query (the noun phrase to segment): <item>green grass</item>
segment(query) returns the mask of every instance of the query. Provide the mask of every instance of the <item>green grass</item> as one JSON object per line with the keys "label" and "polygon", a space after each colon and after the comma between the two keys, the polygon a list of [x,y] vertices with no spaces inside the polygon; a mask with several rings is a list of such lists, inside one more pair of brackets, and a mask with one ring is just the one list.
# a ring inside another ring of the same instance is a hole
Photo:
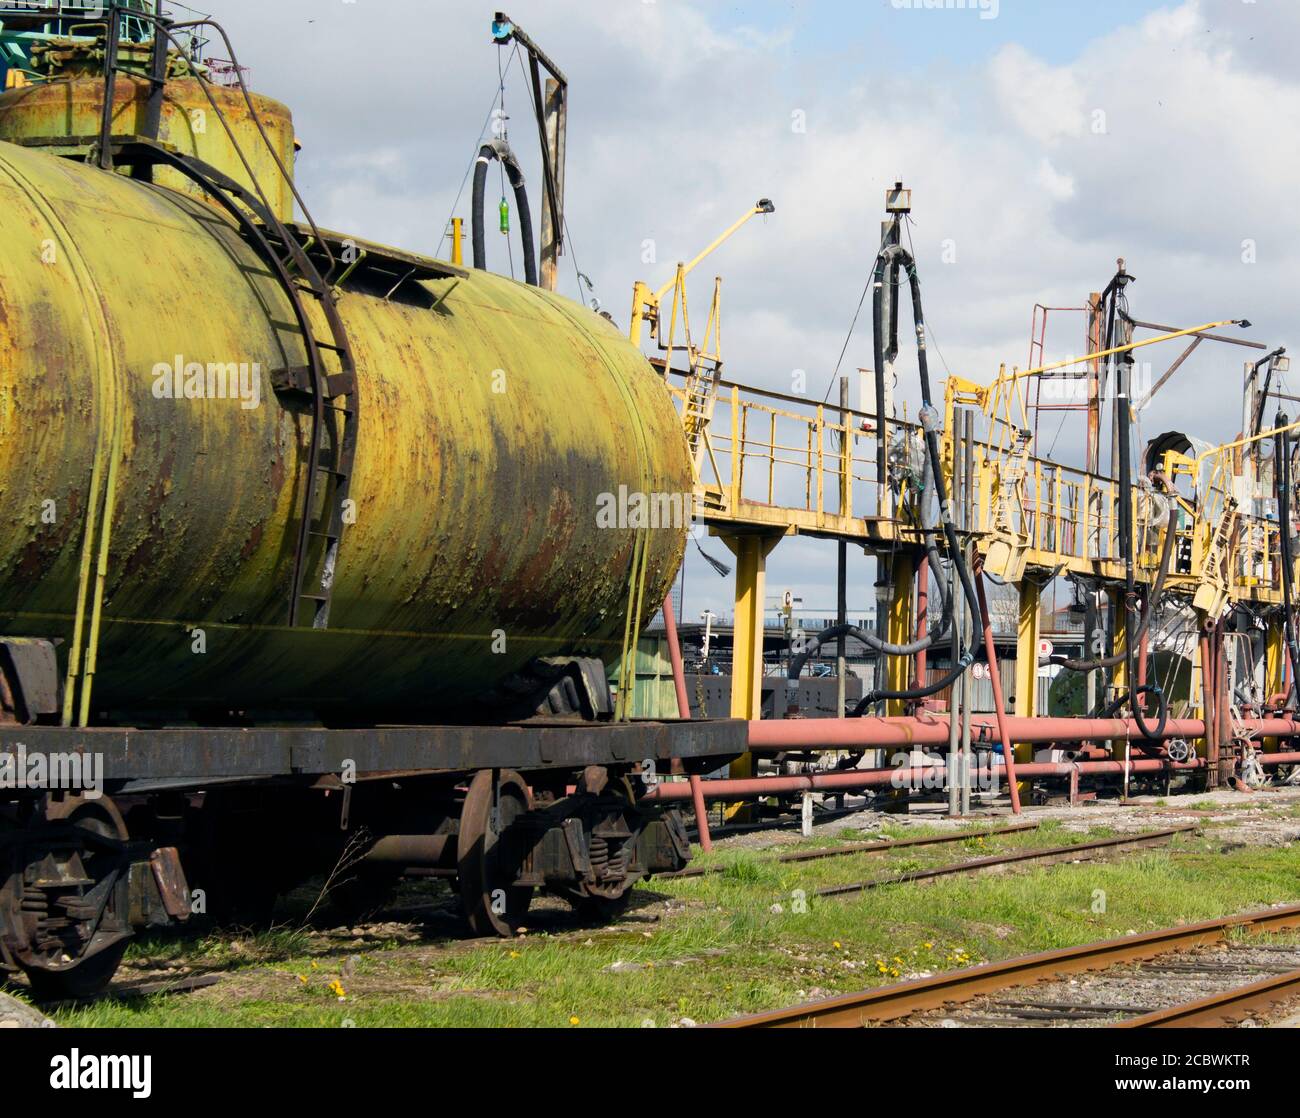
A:
{"label": "green grass", "polygon": [[1055,846],[1104,836],[1101,829],[1075,835],[1050,822],[1034,833],[783,865],[770,852],[720,852],[701,860],[726,866],[722,874],[642,885],[637,906],[617,928],[528,936],[501,944],[444,947],[396,940],[352,945],[345,932],[329,938],[296,931],[137,942],[130,957],[222,972],[222,984],[194,993],[58,1010],[55,1017],[63,1025],[128,1026],[670,1026],[687,1017],[699,1023],[934,971],[1300,899],[1300,848],[1248,848],[1225,853],[1210,837],[1181,836],[1169,845],[1105,861],[1025,868],[916,885],[894,885],[840,898],[817,898],[816,889],[1015,848]]}
{"label": "green grass", "polygon": [[156,965],[174,961],[203,966],[204,970],[238,969],[253,962],[283,960],[304,954],[310,949],[311,937],[305,928],[276,928],[240,935],[236,932],[218,935],[153,935],[136,937],[127,950],[126,961],[147,961]]}

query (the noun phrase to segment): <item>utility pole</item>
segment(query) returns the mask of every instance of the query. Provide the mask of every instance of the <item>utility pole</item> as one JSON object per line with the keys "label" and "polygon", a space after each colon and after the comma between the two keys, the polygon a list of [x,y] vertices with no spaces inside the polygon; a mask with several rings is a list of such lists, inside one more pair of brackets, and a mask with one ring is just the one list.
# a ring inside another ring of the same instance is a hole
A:
{"label": "utility pole", "polygon": [[[567,118],[567,79],[555,64],[528,35],[503,12],[497,11],[492,24],[492,35],[495,42],[502,46],[514,40],[528,55],[533,103],[543,164],[543,199],[541,220],[540,287],[555,292],[558,281],[558,257],[563,253],[565,153]],[[544,88],[541,78],[542,68],[549,75]]]}
{"label": "utility pole", "polygon": [[[841,516],[850,516],[848,476],[851,470],[852,437],[849,433],[849,378],[841,376],[839,385],[840,407],[840,423],[844,430],[842,436],[844,443],[841,449]],[[841,628],[847,624],[847,541],[841,538],[837,544],[837,607],[836,624]],[[844,717],[846,702],[846,637],[842,631],[836,640],[837,660],[837,717]]]}

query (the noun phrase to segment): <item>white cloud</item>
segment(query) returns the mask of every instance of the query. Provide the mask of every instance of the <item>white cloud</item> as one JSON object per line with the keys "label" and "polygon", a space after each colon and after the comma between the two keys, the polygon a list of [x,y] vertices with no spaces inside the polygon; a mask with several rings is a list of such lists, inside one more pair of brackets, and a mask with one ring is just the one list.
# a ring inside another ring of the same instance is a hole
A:
{"label": "white cloud", "polygon": [[1082,135],[1086,128],[1086,104],[1084,83],[1081,75],[1068,68],[1053,67],[1029,54],[1024,48],[1013,44],[1000,51],[990,66],[990,75],[999,106],[1009,119],[1028,137],[1038,143],[1049,144],[1060,139]]}
{"label": "white cloud", "polygon": [[1058,172],[1048,157],[1044,156],[1039,163],[1035,178],[1036,183],[1055,201],[1063,201],[1073,197],[1075,193],[1074,179],[1070,176]]}

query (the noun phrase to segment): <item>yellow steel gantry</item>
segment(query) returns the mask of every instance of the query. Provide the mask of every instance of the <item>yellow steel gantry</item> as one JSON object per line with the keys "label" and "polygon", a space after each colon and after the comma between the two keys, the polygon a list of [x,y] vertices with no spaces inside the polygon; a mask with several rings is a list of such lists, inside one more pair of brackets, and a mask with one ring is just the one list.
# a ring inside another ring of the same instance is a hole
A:
{"label": "yellow steel gantry", "polygon": [[[772,211],[762,202],[745,214],[657,291],[638,281],[634,290],[631,337],[639,343],[646,323],[663,356],[652,358],[678,402],[695,456],[695,513],[737,557],[732,717],[758,719],[762,661],[764,582],[767,557],[782,537],[798,534],[847,541],[894,557],[895,591],[887,625],[888,640],[903,642],[913,630],[911,585],[916,566],[898,546],[921,544],[920,524],[903,501],[899,515],[889,515],[889,471],[883,490],[876,474],[875,416],[868,411],[816,403],[797,395],[753,388],[721,377],[719,279],[715,284],[705,343],[696,348],[690,338],[685,279],[692,269],[755,215]],[[962,533],[987,569],[1019,587],[1015,714],[1036,715],[1041,588],[1054,577],[1071,573],[1115,586],[1125,579],[1119,545],[1117,480],[1035,454],[1030,440],[1026,386],[1034,378],[1168,341],[1206,336],[1208,331],[1245,323],[1235,319],[1204,323],[1023,370],[1002,368],[988,385],[952,375],[946,379],[942,458],[950,494],[959,415],[964,408],[983,416],[988,432],[968,448],[974,472],[968,480]],[[1281,603],[1279,525],[1244,508],[1243,449],[1279,433],[1273,429],[1194,455],[1166,452],[1162,466],[1167,480],[1190,482],[1190,492],[1161,494],[1171,506],[1167,529],[1154,523],[1152,495],[1143,488],[1134,502],[1133,538],[1139,571],[1154,572],[1165,529],[1180,534],[1182,558],[1166,576],[1166,590],[1186,595],[1205,616],[1218,617],[1231,600],[1278,607]],[[1267,671],[1271,686],[1282,687],[1284,653],[1280,623],[1269,623]],[[907,687],[910,660],[892,656],[885,667],[890,687]],[[920,427],[904,419],[889,419],[892,440],[920,440]],[[662,330],[661,303],[673,293],[667,333]],[[751,775],[747,757],[733,765],[733,775]],[[679,315],[687,341],[679,345],[674,338]],[[674,365],[673,352],[686,354],[686,369]],[[707,379],[707,408],[698,400]],[[1023,746],[1017,759],[1033,759]]]}

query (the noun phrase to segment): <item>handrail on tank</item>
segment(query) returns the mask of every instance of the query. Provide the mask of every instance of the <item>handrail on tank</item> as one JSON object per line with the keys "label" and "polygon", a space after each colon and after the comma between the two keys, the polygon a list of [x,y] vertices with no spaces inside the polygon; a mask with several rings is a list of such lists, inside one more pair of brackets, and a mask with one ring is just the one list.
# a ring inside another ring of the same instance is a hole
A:
{"label": "handrail on tank", "polygon": [[[160,9],[152,13],[131,9],[131,15],[152,24],[156,37],[160,32],[179,53],[184,54],[177,32],[200,28],[212,29],[219,36],[234,68],[238,86],[258,133],[300,208],[318,244],[329,261],[329,267],[323,279],[328,284],[339,264],[327,240],[323,237],[308,207],[270,138],[253,104],[251,95],[243,76],[243,70],[230,38],[224,28],[214,20],[207,18],[173,23],[162,15]],[[104,118],[105,127],[101,136],[101,159],[110,159],[106,169],[111,169],[111,152],[107,151],[111,130],[112,102],[108,95],[116,65],[116,37],[112,32],[118,13],[123,10],[118,3],[109,3],[102,22],[106,37]],[[274,209],[225,115],[210,91],[211,81],[195,69],[194,75],[212,110],[219,120],[257,195],[269,213]],[[161,75],[153,75],[165,83],[167,70],[164,64]]]}

